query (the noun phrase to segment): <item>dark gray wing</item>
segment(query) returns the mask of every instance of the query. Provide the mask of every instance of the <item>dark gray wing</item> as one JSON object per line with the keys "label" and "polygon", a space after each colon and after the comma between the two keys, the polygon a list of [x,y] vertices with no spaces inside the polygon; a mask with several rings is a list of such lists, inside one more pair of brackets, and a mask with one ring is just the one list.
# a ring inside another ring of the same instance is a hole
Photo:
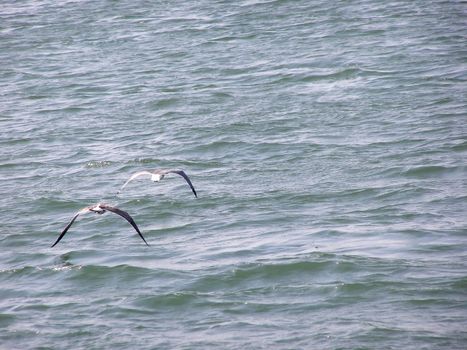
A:
{"label": "dark gray wing", "polygon": [[76,219],[79,215],[88,212],[90,209],[90,207],[86,207],[77,212],[70,222],[68,224],[64,229],[56,241],[51,247],[53,247],[57,244],[59,243],[59,242],[64,236]]}
{"label": "dark gray wing", "polygon": [[127,220],[133,227],[137,232],[147,246],[149,246],[139,229],[132,217],[126,212],[115,207],[112,207],[107,205],[103,205],[101,204],[100,206],[102,209],[107,210],[113,212]]}
{"label": "dark gray wing", "polygon": [[168,169],[170,170],[165,170],[161,171],[161,173],[166,174],[170,173],[174,173],[179,175],[183,177],[186,181],[190,187],[196,198],[197,198],[197,194],[196,191],[189,178],[183,170],[173,169]]}

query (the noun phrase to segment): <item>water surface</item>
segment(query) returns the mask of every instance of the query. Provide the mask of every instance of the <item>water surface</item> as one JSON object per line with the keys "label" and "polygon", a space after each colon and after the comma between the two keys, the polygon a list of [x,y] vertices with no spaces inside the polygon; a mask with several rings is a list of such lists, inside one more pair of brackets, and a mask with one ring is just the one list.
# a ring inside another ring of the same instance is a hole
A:
{"label": "water surface", "polygon": [[[467,132],[465,3],[458,1],[225,1],[77,1],[5,1],[0,5],[0,296],[0,343],[7,349],[77,348],[81,349],[464,349],[467,342],[467,269],[466,180]],[[118,206],[132,215],[151,246],[147,248],[129,225],[113,214],[81,216],[56,248],[49,248],[77,210],[101,200]],[[142,180],[134,181],[117,197],[116,191],[134,171],[164,167],[183,168],[200,194],[196,200],[181,177],[171,176],[156,184]]]}

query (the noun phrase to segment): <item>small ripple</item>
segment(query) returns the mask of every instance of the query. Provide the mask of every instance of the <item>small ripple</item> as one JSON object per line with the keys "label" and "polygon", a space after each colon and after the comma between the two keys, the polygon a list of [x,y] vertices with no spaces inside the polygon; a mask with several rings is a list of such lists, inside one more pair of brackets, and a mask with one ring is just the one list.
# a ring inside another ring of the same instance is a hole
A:
{"label": "small ripple", "polygon": [[184,292],[176,292],[147,297],[141,297],[136,301],[133,304],[139,308],[152,309],[160,310],[161,309],[176,307],[192,305],[200,300],[200,293],[191,291],[186,291]]}
{"label": "small ripple", "polygon": [[242,264],[212,275],[207,274],[195,282],[191,287],[196,290],[203,290],[215,288],[225,288],[230,287],[241,288],[251,284],[272,282],[282,284],[286,281],[290,283],[295,283],[300,280],[305,281],[310,280],[317,281],[325,279],[329,276],[346,280],[354,273],[361,273],[362,269],[367,269],[366,274],[385,274],[393,271],[394,267],[394,262],[381,259],[347,256],[341,256],[333,254],[323,253],[317,253],[310,256],[306,259],[289,258],[277,259],[273,262],[259,262]]}
{"label": "small ripple", "polygon": [[176,105],[177,104],[180,102],[180,99],[176,98],[163,98],[165,99],[160,99],[156,101],[154,101],[147,103],[147,107],[151,109],[156,109],[164,108]]}
{"label": "small ripple", "polygon": [[467,149],[467,141],[462,141],[464,142],[461,142],[453,146],[452,145],[452,150],[460,152],[462,151],[466,151]]}
{"label": "small ripple", "polygon": [[438,166],[433,165],[429,166],[420,166],[412,167],[404,171],[403,170],[403,175],[410,176],[408,177],[422,178],[437,177],[441,176],[450,175],[456,172],[465,173],[466,170],[464,166],[457,166],[453,167],[443,166]]}
{"label": "small ripple", "polygon": [[[120,283],[124,283],[133,282],[137,280],[149,278],[153,271],[150,269],[122,264],[123,265],[110,266],[112,267],[107,266],[91,265],[76,266],[72,268],[73,273],[67,276],[67,280],[73,283],[87,284],[91,284],[95,281],[99,281],[101,283],[109,282]],[[56,271],[61,271],[60,269]]]}
{"label": "small ripple", "polygon": [[7,327],[15,322],[16,318],[14,314],[0,313],[0,327]]}
{"label": "small ripple", "polygon": [[92,161],[88,161],[85,165],[86,168],[91,168],[89,169],[96,168],[101,168],[113,166],[115,163],[111,161],[103,160],[104,161],[100,161],[90,160]]}

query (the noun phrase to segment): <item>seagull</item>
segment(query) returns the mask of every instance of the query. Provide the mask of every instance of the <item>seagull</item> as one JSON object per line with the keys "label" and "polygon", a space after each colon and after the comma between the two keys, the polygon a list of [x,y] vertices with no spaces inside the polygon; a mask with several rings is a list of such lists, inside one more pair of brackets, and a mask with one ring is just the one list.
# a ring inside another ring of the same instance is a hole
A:
{"label": "seagull", "polygon": [[111,211],[127,220],[133,227],[137,232],[144,242],[149,246],[136,224],[132,217],[126,212],[115,207],[110,206],[106,204],[101,203],[89,206],[82,209],[77,212],[72,219],[64,229],[56,241],[51,247],[54,247],[63,237],[76,219],[80,214],[84,214],[89,212],[93,212],[99,214],[103,214],[107,211]]}
{"label": "seagull", "polygon": [[186,180],[196,198],[197,194],[189,178],[183,170],[177,169],[158,169],[151,171],[141,171],[134,174],[128,179],[118,192],[119,194],[129,182],[140,176],[145,175],[151,175],[151,181],[158,182],[163,179],[165,175],[172,173],[177,174],[183,177]]}

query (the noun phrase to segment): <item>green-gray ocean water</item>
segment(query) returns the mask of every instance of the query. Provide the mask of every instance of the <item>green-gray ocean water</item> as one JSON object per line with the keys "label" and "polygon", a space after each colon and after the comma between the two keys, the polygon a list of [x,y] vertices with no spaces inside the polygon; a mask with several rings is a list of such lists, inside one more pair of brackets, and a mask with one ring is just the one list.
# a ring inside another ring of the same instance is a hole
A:
{"label": "green-gray ocean water", "polygon": [[[467,345],[467,4],[462,1],[286,1],[99,1],[5,0],[0,3],[0,349],[465,349]],[[77,210],[101,200],[130,212],[151,245],[147,248],[129,224],[112,213],[82,215],[56,247],[50,247]],[[116,191],[134,171],[167,167],[185,169],[200,195],[196,200],[183,179],[173,174],[157,184],[145,179],[135,180],[117,197]]]}

